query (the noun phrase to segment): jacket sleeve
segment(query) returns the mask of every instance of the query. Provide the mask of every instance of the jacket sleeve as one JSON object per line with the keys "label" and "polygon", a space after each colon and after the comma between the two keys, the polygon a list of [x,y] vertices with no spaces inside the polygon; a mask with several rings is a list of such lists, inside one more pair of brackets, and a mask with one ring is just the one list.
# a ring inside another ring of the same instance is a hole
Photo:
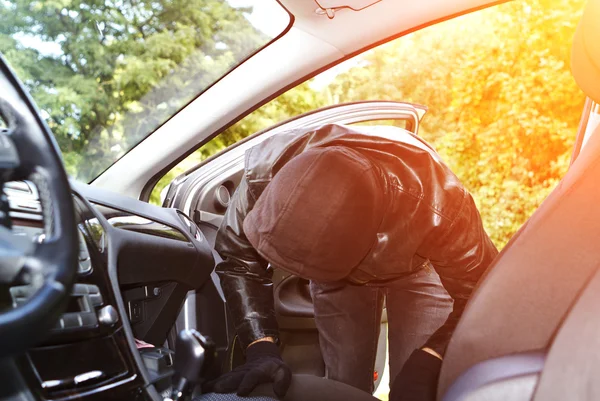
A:
{"label": "jacket sleeve", "polygon": [[232,316],[236,331],[240,341],[244,348],[257,339],[269,336],[278,340],[278,328],[274,308],[272,273],[268,268],[268,262],[261,257],[249,242],[243,231],[243,221],[254,205],[255,200],[248,188],[247,181],[244,177],[233,196],[217,234],[215,248],[224,260],[216,266],[216,271],[219,276],[229,310]]}
{"label": "jacket sleeve", "polygon": [[454,301],[453,310],[445,322],[430,338],[424,346],[433,349],[441,355],[444,355],[447,346],[467,303],[477,283],[498,253],[497,249],[485,231],[477,208],[470,194],[464,190],[462,206],[453,221],[448,224],[440,226],[439,232],[433,232],[424,242],[419,254],[429,258],[440,277],[442,283]]}

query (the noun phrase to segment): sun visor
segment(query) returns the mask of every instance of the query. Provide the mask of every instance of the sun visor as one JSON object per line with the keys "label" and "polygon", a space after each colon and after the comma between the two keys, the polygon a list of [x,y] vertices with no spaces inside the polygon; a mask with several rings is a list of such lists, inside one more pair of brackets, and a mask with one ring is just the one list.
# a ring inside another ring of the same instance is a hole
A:
{"label": "sun visor", "polygon": [[578,85],[586,94],[589,97],[597,103],[600,103],[600,0],[590,0],[585,9],[581,20],[576,31],[573,44],[571,58],[571,67],[573,75]]}

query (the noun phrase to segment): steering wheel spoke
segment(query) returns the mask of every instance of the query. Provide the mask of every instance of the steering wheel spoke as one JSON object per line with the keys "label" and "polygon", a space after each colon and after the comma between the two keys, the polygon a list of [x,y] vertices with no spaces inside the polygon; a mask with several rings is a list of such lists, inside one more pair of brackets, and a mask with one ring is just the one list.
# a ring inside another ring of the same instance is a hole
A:
{"label": "steering wheel spoke", "polygon": [[71,251],[69,250],[65,250],[62,246],[61,242],[54,239],[55,240],[46,240],[36,244],[34,252],[29,256],[26,259],[25,265],[29,274],[34,276],[29,279],[33,281],[38,277],[44,277],[47,281],[51,276],[52,280],[61,281],[65,280],[67,278],[61,276],[61,266],[56,262],[58,254],[62,259],[70,256],[66,253]]}
{"label": "steering wheel spoke", "polygon": [[9,285],[16,281],[26,264],[27,257],[33,253],[34,245],[28,237],[16,235],[8,228],[0,226],[0,284]]}

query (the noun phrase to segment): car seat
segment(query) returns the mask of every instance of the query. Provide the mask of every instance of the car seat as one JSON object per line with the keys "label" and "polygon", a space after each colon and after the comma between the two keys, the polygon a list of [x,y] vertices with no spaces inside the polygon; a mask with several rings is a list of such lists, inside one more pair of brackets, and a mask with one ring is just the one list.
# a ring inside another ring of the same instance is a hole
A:
{"label": "car seat", "polygon": [[[569,400],[600,399],[595,378],[600,372],[594,347],[600,339],[600,314],[590,314],[588,310],[597,310],[599,302],[592,306],[591,294],[598,298],[600,291],[593,292],[598,280],[600,261],[600,127],[593,134],[558,186],[497,257],[471,299],[447,349],[438,387],[438,400],[449,401],[501,400],[505,401],[528,400]],[[577,29],[572,50],[572,71],[577,83],[589,98],[600,103],[600,0],[589,0]]]}
{"label": "car seat", "polygon": [[[294,375],[289,389],[282,401],[378,401],[377,399],[362,391],[348,385],[312,375]],[[251,393],[249,397],[240,397],[234,394],[217,394],[213,393],[205,394],[195,398],[194,401],[273,401],[278,399],[274,393],[270,384],[260,386]]]}

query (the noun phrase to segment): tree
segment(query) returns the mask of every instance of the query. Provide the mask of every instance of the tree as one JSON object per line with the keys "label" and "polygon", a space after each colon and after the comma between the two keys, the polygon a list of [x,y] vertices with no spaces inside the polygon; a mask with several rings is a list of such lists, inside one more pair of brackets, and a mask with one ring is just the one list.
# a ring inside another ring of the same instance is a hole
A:
{"label": "tree", "polygon": [[337,102],[371,99],[405,100],[427,105],[430,111],[424,118],[421,134],[434,145],[445,160],[473,194],[480,208],[487,230],[496,244],[502,247],[556,185],[566,171],[584,100],[569,71],[570,43],[584,3],[578,0],[531,0],[527,2],[513,2],[465,16],[425,29],[381,47],[364,56],[360,65],[341,75],[326,89],[327,97]]}
{"label": "tree", "polygon": [[[420,134],[435,146],[444,159],[474,196],[482,215],[486,229],[497,246],[501,248],[541,203],[566,172],[584,100],[569,71],[570,43],[585,0],[530,0],[526,2],[511,2],[436,25],[398,39],[360,56],[355,60],[356,66],[338,76],[321,91],[311,90],[310,83],[294,88],[248,116],[200,149],[175,169],[157,186],[158,191],[178,174],[240,139],[291,116],[325,105],[364,100],[395,100],[425,104],[430,108],[421,126]],[[154,202],[159,198],[157,190],[153,195]]]}
{"label": "tree", "polygon": [[[226,1],[210,0],[157,0],[148,2],[113,0],[63,0],[43,1],[12,0],[0,2],[0,20],[11,22],[0,26],[0,49],[28,88],[39,106],[47,116],[47,120],[62,150],[69,173],[83,180],[92,179],[234,65],[269,40],[248,22],[244,16],[248,9],[233,9]],[[58,50],[44,53],[32,46],[24,38]]]}

